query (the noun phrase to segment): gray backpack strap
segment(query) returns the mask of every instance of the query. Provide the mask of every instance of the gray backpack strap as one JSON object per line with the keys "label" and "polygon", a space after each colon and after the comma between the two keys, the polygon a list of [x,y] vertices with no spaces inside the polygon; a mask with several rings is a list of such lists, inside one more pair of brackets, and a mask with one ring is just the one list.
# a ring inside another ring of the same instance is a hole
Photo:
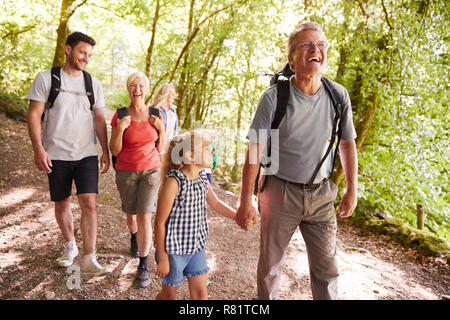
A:
{"label": "gray backpack strap", "polygon": [[61,67],[55,67],[51,68],[51,87],[47,102],[47,108],[51,108],[59,93],[59,90],[61,86],[61,74],[60,76]]}
{"label": "gray backpack strap", "polygon": [[[118,119],[122,119],[124,117],[128,115],[128,111],[127,107],[122,107],[117,110],[118,115]],[[112,164],[114,169],[116,169],[115,164],[116,166],[117,157],[112,155]],[[123,144],[123,141],[126,129],[125,129],[123,133],[122,142]]]}
{"label": "gray backpack strap", "polygon": [[61,71],[61,67],[52,67],[51,70],[51,86],[49,95],[46,104],[46,109],[44,113],[42,115],[42,120],[43,122],[45,116],[45,112],[52,107],[59,93],[59,90],[61,86],[61,74],[60,76]]}
{"label": "gray backpack strap", "polygon": [[336,148],[334,153],[332,166],[334,169],[334,164],[336,157],[340,141],[341,135],[341,128],[340,124],[342,115],[343,105],[343,98],[337,91],[333,86],[333,84],[326,78],[322,76],[321,80],[323,85],[325,89],[328,93],[332,101],[333,106],[335,111],[335,116],[333,122],[332,133],[329,145],[325,154],[317,166],[308,184],[313,185],[318,172],[331,151],[333,147],[335,141],[337,136],[337,143]]}
{"label": "gray backpack strap", "polygon": [[93,106],[95,103],[95,99],[93,89],[92,78],[90,74],[86,71],[83,70],[83,74],[84,78],[85,88],[90,104],[90,108],[91,112],[93,110]]}
{"label": "gray backpack strap", "polygon": [[[282,75],[278,75],[276,84],[277,88],[277,105],[272,123],[271,124],[271,130],[278,129],[279,126],[286,113],[289,98],[290,88],[289,78]],[[255,181],[254,192],[255,196],[258,192],[263,192],[267,179],[265,179],[259,191],[258,186],[259,182],[261,167],[268,167],[272,164],[269,162],[265,164],[260,164],[260,169],[257,176]],[[271,138],[269,137],[266,148],[267,152],[267,158],[270,158],[271,154]]]}

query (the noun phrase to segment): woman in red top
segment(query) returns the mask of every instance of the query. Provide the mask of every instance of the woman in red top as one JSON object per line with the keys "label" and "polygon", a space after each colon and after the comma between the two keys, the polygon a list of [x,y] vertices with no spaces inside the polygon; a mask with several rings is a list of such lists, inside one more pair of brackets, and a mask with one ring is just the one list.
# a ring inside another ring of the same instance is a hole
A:
{"label": "woman in red top", "polygon": [[[159,153],[164,148],[164,124],[160,118],[150,115],[149,108],[145,104],[145,97],[148,92],[149,84],[148,78],[141,72],[135,72],[128,77],[127,88],[131,102],[128,108],[128,115],[119,120],[117,111],[111,121],[112,131],[109,145],[112,155],[117,157],[116,164],[116,183],[122,202],[122,209],[127,215],[127,223],[131,236],[131,253],[141,259],[138,269],[137,280],[140,287],[146,287],[150,283],[148,272],[147,259],[152,241],[151,213],[156,211],[156,204],[160,178],[160,169],[161,165]],[[159,138],[159,144],[156,143]]]}

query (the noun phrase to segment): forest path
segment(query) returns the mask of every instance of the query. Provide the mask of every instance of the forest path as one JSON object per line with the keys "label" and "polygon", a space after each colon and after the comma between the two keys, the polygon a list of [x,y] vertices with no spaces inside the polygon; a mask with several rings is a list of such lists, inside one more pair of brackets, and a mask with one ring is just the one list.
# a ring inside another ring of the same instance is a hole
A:
{"label": "forest path", "polygon": [[[98,204],[98,238],[97,251],[100,263],[114,269],[111,275],[88,279],[82,278],[77,284],[77,269],[81,262],[81,250],[72,267],[67,269],[57,267],[54,260],[61,255],[63,242],[54,217],[53,205],[49,200],[47,176],[35,169],[31,145],[28,136],[26,123],[18,122],[0,115],[0,146],[2,156],[0,160],[0,299],[154,299],[161,286],[161,280],[155,275],[154,250],[150,253],[151,283],[146,289],[138,289],[133,282],[139,260],[128,255],[129,239],[125,216],[120,209],[120,202],[115,183],[113,168],[100,177]],[[450,294],[450,268],[440,259],[425,259],[411,249],[405,249],[384,236],[368,234],[354,227],[349,220],[338,220],[337,254],[340,272],[339,285],[339,298],[345,300],[383,300],[406,299],[435,300]],[[255,293],[259,240],[259,224],[249,232],[242,231],[235,223],[208,210],[210,234],[207,252],[209,268],[208,293],[209,299],[242,300],[251,299]],[[312,299],[310,286],[306,249],[301,235],[297,230],[290,243],[285,259],[279,295],[279,299]],[[216,176],[213,183],[214,189],[220,198],[236,208],[240,197],[221,188],[223,180]],[[74,196],[72,202],[78,248],[81,248],[80,208]],[[178,299],[189,299],[187,283],[180,285]],[[110,119],[113,112],[107,112]]]}

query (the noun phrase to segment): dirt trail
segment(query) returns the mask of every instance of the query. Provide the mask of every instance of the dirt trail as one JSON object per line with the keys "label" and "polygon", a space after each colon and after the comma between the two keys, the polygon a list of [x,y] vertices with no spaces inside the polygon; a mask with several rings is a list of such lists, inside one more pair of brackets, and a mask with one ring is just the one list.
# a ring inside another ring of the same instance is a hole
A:
{"label": "dirt trail", "polygon": [[[89,279],[82,278],[78,288],[76,269],[81,263],[81,255],[75,259],[74,267],[68,269],[56,267],[55,260],[61,254],[63,241],[54,218],[53,206],[49,201],[47,177],[35,169],[32,151],[25,124],[8,119],[0,115],[0,145],[2,157],[0,161],[0,299],[153,299],[160,288],[160,279],[156,278],[153,251],[150,255],[151,283],[146,289],[138,289],[133,282],[139,260],[128,255],[129,238],[124,214],[120,211],[120,203],[114,180],[114,171],[101,175],[98,200],[98,242],[97,251],[100,262],[114,269],[111,275]],[[352,226],[348,220],[339,220],[338,235],[338,258],[340,270],[339,287],[340,299],[357,299],[374,300],[413,299],[434,300],[450,294],[450,284],[449,267],[440,259],[423,259],[413,250],[403,248],[382,236],[367,234]],[[208,290],[210,299],[252,299],[255,289],[259,239],[259,225],[249,232],[242,231],[233,222],[209,211],[210,236],[207,248],[208,263],[210,268]],[[296,232],[287,251],[279,296],[282,299],[312,299],[305,246],[300,233]],[[239,196],[221,189],[222,180],[216,176],[213,185],[219,197],[237,208]],[[78,247],[81,248],[81,234],[79,228],[80,210],[75,196],[72,201]],[[186,282],[180,287],[178,299],[190,298]]]}

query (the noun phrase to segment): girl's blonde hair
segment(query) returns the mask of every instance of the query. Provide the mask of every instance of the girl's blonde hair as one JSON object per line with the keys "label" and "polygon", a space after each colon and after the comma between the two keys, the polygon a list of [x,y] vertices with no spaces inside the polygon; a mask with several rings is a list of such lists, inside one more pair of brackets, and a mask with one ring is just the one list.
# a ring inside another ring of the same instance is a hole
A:
{"label": "girl's blonde hair", "polygon": [[167,97],[170,92],[173,92],[175,95],[175,90],[173,85],[171,83],[167,83],[165,84],[164,84],[160,87],[158,89],[153,97],[152,102],[155,107],[162,107],[163,104],[167,101]]}
{"label": "girl's blonde hair", "polygon": [[197,145],[196,151],[198,148],[198,142],[200,141],[202,144],[211,142],[211,134],[206,130],[199,129],[195,129],[176,136],[172,138],[169,144],[168,149],[164,156],[161,172],[162,181],[166,181],[166,175],[172,170],[176,169],[180,169],[186,164],[190,164],[192,161],[185,156],[186,152],[189,151],[194,155],[194,146]]}

